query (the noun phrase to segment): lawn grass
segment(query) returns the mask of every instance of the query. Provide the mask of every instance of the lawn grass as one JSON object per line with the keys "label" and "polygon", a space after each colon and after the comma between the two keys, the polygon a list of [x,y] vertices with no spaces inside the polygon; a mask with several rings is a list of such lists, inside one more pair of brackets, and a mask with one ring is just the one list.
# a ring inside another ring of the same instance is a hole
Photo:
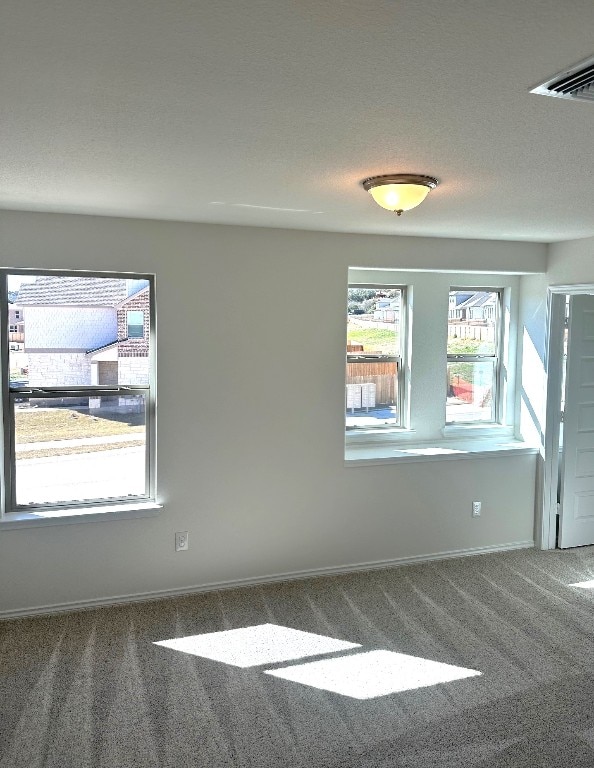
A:
{"label": "lawn grass", "polygon": [[489,349],[492,345],[491,343],[473,339],[468,339],[452,337],[448,337],[447,350],[449,354],[479,354],[482,349]]}
{"label": "lawn grass", "polygon": [[120,414],[114,414],[112,418],[91,415],[69,408],[45,408],[26,410],[17,408],[15,412],[16,442],[18,444],[58,440],[66,440],[136,433],[143,433],[145,429],[143,414],[128,414],[124,417]]}
{"label": "lawn grass", "polygon": [[355,328],[347,327],[347,344],[363,344],[365,352],[380,351],[385,354],[396,354],[397,346],[397,336],[393,330],[380,328]]}

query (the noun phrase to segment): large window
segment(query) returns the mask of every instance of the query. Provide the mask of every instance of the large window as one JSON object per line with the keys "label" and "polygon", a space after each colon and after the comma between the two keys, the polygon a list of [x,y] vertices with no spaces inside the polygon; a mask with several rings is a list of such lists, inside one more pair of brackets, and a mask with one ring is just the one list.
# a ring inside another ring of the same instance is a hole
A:
{"label": "large window", "polygon": [[450,290],[449,298],[447,353],[447,376],[446,423],[474,423],[479,422],[492,423],[498,421],[498,393],[501,302],[501,292],[497,290],[466,288]]}
{"label": "large window", "polygon": [[[0,273],[3,312],[1,354],[3,366],[4,488],[3,510],[7,513],[29,512],[42,516],[65,514],[73,508],[114,505],[125,502],[154,500],[155,492],[154,461],[155,407],[154,290],[152,276],[6,270]],[[9,345],[8,295],[24,309],[23,345]],[[137,331],[148,327],[148,335]]]}
{"label": "large window", "polygon": [[345,423],[347,432],[383,427],[402,426],[403,418],[404,381],[403,350],[404,344],[405,289],[399,286],[350,285],[348,289],[345,406]]}

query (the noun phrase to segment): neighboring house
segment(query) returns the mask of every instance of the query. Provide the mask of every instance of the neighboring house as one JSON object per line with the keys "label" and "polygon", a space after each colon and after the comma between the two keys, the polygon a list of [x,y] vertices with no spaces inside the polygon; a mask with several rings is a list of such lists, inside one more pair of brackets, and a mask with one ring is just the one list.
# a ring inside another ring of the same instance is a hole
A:
{"label": "neighboring house", "polygon": [[451,291],[449,298],[449,308],[448,317],[450,321],[454,321],[462,319],[463,311],[460,306],[471,298],[474,294],[473,292]]}
{"label": "neighboring house", "polygon": [[23,349],[24,341],[24,309],[20,306],[9,302],[9,339],[10,349],[13,351],[20,351]]}
{"label": "neighboring house", "polygon": [[149,309],[149,288],[145,280],[133,280],[109,278],[40,276],[34,282],[22,284],[18,297],[19,306],[27,309],[27,333],[24,350],[28,357],[29,384],[33,386],[61,386],[95,384],[147,384],[149,379],[148,359],[150,314]]}
{"label": "neighboring house", "polygon": [[496,295],[492,292],[475,292],[471,293],[461,292],[453,292],[450,296],[449,315],[450,321],[486,321],[495,319],[497,300]]}
{"label": "neighboring house", "polygon": [[400,308],[400,300],[398,296],[393,298],[383,298],[378,300],[376,308],[373,313],[373,318],[375,321],[388,322],[396,322],[398,319]]}

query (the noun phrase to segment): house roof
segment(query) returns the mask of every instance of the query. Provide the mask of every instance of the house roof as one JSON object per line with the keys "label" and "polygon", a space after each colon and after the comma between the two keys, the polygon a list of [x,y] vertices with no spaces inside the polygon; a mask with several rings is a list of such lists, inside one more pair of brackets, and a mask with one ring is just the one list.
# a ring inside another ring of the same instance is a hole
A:
{"label": "house roof", "polygon": [[476,292],[471,297],[457,305],[456,309],[476,307],[480,307],[486,304],[491,303],[495,300],[494,294],[491,292]]}
{"label": "house roof", "polygon": [[115,347],[119,344],[117,338],[116,340],[95,348],[86,351],[85,355],[93,355],[99,352],[104,351],[110,348]]}
{"label": "house roof", "polygon": [[450,291],[450,297],[453,297],[455,302],[455,306],[458,307],[463,303],[467,301],[475,293],[472,291]]}
{"label": "house roof", "polygon": [[18,305],[23,306],[41,305],[60,306],[95,306],[116,307],[127,298],[128,294],[127,280],[116,278],[76,277],[50,276],[39,276],[34,282],[22,284],[18,294]]}

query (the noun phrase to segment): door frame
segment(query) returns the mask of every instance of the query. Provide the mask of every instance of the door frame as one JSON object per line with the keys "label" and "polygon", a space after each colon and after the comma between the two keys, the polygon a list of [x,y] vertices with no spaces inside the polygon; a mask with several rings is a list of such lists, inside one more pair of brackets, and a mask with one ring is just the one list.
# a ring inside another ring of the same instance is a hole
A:
{"label": "door frame", "polygon": [[557,497],[560,459],[559,454],[559,447],[561,415],[560,408],[563,365],[563,339],[565,320],[564,295],[594,294],[594,284],[572,284],[568,285],[552,285],[548,287],[547,298],[547,327],[545,351],[546,401],[545,426],[543,440],[544,458],[542,492],[541,517],[538,533],[540,541],[540,548],[544,550],[555,549],[557,545]]}

